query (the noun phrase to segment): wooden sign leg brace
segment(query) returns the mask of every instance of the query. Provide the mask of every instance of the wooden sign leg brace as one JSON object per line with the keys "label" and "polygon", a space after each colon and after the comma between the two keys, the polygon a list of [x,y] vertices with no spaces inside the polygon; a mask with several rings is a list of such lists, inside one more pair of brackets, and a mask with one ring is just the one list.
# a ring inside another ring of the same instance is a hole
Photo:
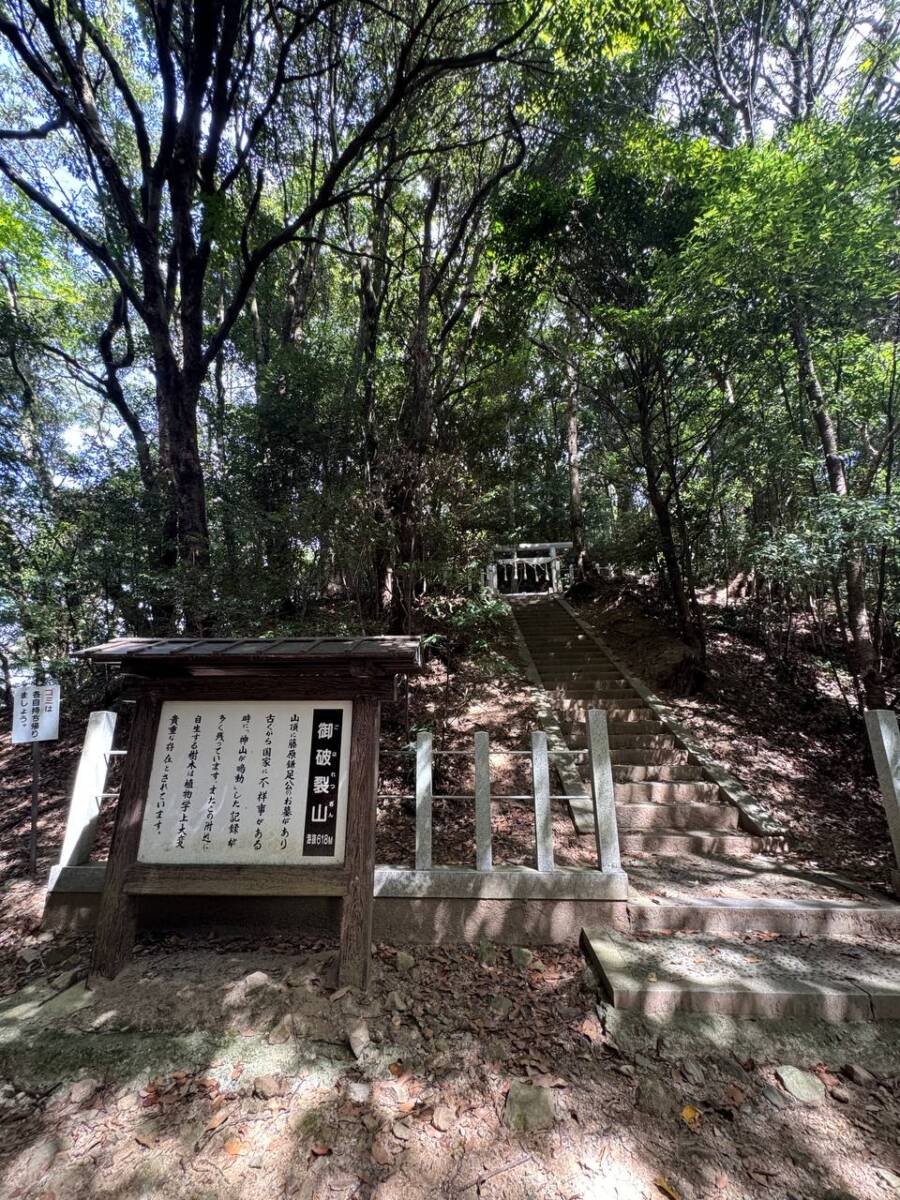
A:
{"label": "wooden sign leg brace", "polygon": [[123,968],[132,952],[136,931],[136,899],[124,890],[128,873],[137,857],[162,703],[156,695],[138,698],[126,757],[95,935],[90,973],[113,979]]}
{"label": "wooden sign leg brace", "polygon": [[162,704],[157,694],[139,697],[125,767],[95,936],[90,974],[112,979],[125,966],[133,950],[137,924],[136,892],[163,894],[238,895],[309,895],[336,894],[342,897],[339,983],[365,989],[369,977],[372,921],[380,702],[377,697],[364,695],[354,699],[350,757],[344,866],[336,869],[303,865],[256,867],[252,865],[199,867],[195,866],[157,868],[136,865]]}

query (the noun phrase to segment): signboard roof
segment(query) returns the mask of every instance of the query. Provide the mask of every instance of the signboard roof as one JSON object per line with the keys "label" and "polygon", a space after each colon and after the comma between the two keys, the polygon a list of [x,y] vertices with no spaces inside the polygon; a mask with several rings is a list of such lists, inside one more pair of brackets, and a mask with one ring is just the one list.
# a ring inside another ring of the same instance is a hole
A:
{"label": "signboard roof", "polygon": [[309,666],[368,665],[383,673],[416,672],[422,667],[421,642],[417,637],[388,636],[372,636],[354,638],[322,637],[266,639],[184,638],[122,638],[78,651],[76,656],[95,663],[124,665],[128,669],[140,669],[145,663],[157,669],[197,666],[226,666],[249,672],[264,666],[300,667]]}

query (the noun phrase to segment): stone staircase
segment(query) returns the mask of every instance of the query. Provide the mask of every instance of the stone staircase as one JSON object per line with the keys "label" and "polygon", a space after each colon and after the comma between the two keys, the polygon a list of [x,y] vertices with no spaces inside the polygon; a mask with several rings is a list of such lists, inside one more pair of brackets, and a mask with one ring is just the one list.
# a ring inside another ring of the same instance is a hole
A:
{"label": "stone staircase", "polygon": [[[693,1013],[748,1018],[802,1017],[831,1021],[900,1020],[900,906],[861,885],[821,872],[812,872],[763,854],[783,848],[783,841],[738,782],[730,778],[687,733],[659,715],[666,709],[634,677],[629,677],[563,603],[548,597],[519,597],[512,602],[524,656],[533,679],[544,687],[558,728],[572,747],[584,746],[584,713],[593,706],[607,714],[621,854],[630,883],[624,922],[583,928],[580,943],[606,1001],[641,1017],[660,1018]],[[593,833],[593,811],[573,799],[569,806],[578,834]]]}
{"label": "stone staircase", "polygon": [[764,841],[739,828],[739,811],[724,798],[719,784],[705,780],[702,769],[691,763],[687,752],[610,659],[558,602],[549,601],[516,603],[514,615],[540,680],[552,697],[571,746],[584,745],[583,719],[587,707],[605,709],[608,725],[622,855],[647,854],[662,856],[714,853],[748,857],[764,848]]}

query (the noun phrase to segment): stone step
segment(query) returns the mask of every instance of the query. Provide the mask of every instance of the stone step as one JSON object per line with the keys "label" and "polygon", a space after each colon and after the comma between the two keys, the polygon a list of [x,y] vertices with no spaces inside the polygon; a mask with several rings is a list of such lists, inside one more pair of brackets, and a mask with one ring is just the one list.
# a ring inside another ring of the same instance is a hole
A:
{"label": "stone step", "polygon": [[619,835],[644,831],[664,831],[668,833],[675,830],[714,832],[726,832],[737,829],[738,813],[736,809],[725,804],[628,802],[622,802],[617,791],[616,798]]}
{"label": "stone step", "polygon": [[[689,757],[686,751],[678,749],[659,749],[637,748],[635,749],[611,749],[611,761],[614,767],[618,765],[637,766],[657,766],[688,765]],[[576,740],[573,748],[578,748]]]}
{"label": "stone step", "polygon": [[701,780],[679,781],[616,781],[614,776],[615,799],[622,803],[669,803],[718,804],[720,796],[718,784]]}
{"label": "stone step", "polygon": [[558,657],[593,662],[609,668],[615,667],[614,663],[587,640],[562,639],[553,641],[540,640],[526,635],[530,652],[533,657]]}
{"label": "stone step", "polygon": [[650,719],[625,721],[615,720],[608,720],[608,731],[611,736],[626,736],[632,734],[665,734],[665,726],[658,720]]}
{"label": "stone step", "polygon": [[[652,709],[638,703],[630,707],[624,707],[618,704],[611,706],[602,706],[609,722],[629,722],[654,721],[658,720]],[[584,721],[591,705],[578,701],[570,702],[564,700],[563,715],[564,722],[568,724],[576,724]]]}
{"label": "stone step", "polygon": [[554,641],[540,640],[526,637],[532,658],[552,657],[567,658],[602,662],[609,666],[613,665],[606,657],[598,652],[587,639],[580,641],[576,639],[562,639]]}
{"label": "stone step", "polygon": [[695,932],[728,933],[756,931],[795,936],[846,936],[855,934],[869,936],[900,931],[900,904],[879,904],[855,900],[808,900],[744,898],[710,898],[689,896],[682,899],[629,900],[627,907],[629,929],[633,932]]}
{"label": "stone step", "polygon": [[648,854],[671,857],[687,854],[720,855],[742,858],[761,852],[765,845],[764,839],[753,837],[745,834],[709,831],[701,829],[661,829],[650,832],[624,832],[620,834],[620,851],[623,855]]}
{"label": "stone step", "polygon": [[638,703],[641,699],[634,690],[626,686],[588,686],[577,685],[565,687],[565,691],[570,699],[586,701],[589,706],[601,706],[605,704],[618,704],[628,701]]}
{"label": "stone step", "polygon": [[621,702],[627,705],[642,703],[636,691],[626,685],[617,683],[609,684],[592,677],[587,677],[583,680],[569,680],[549,677],[541,673],[541,679],[543,686],[557,695],[557,707],[561,709],[565,705],[581,704],[584,708],[595,707],[598,700],[605,705]]}
{"label": "stone step", "polygon": [[575,672],[589,673],[594,676],[620,680],[624,679],[622,672],[607,664],[593,660],[588,656],[582,654],[567,658],[551,655],[531,655],[535,665],[541,672],[554,671],[564,674]]}
{"label": "stone step", "polygon": [[591,666],[561,666],[557,664],[536,662],[535,665],[542,680],[546,683],[565,683],[582,686],[589,684],[601,687],[631,687],[620,673],[599,671]]}
{"label": "stone step", "polygon": [[587,699],[589,703],[593,697],[619,691],[631,697],[638,695],[630,686],[619,682],[609,682],[592,675],[586,675],[582,678],[572,679],[544,673],[539,671],[542,683],[548,690],[564,692],[567,697]]}
{"label": "stone step", "polygon": [[650,765],[613,765],[613,780],[620,783],[665,782],[698,782],[703,780],[701,769],[692,764],[658,766]]}
{"label": "stone step", "polygon": [[610,664],[593,658],[585,653],[576,653],[570,656],[563,656],[551,654],[532,654],[532,659],[539,670],[554,670],[565,673],[571,672],[588,671],[594,674],[611,678],[624,678],[623,673]]}
{"label": "stone step", "polygon": [[583,929],[580,943],[606,1000],[618,1009],[634,1009],[646,1016],[666,1017],[679,1013],[711,1014],[755,1019],[790,1018],[815,1019],[836,1022],[900,1019],[900,954],[895,946],[873,947],[862,941],[780,938],[763,941],[684,933],[631,938],[602,929]]}
{"label": "stone step", "polygon": [[590,667],[582,667],[567,669],[555,665],[536,663],[538,671],[544,683],[596,684],[603,687],[630,687],[623,677],[617,673],[606,674]]}
{"label": "stone step", "polygon": [[611,734],[609,738],[611,750],[636,749],[673,749],[677,746],[674,734],[664,733],[627,733],[625,734]]}

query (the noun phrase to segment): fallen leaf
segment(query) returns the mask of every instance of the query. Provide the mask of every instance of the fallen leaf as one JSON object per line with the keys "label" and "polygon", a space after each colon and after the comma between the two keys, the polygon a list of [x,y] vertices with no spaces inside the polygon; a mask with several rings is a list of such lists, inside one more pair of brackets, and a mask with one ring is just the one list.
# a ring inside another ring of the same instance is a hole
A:
{"label": "fallen leaf", "polygon": [[223,1148],[228,1156],[235,1157],[244,1154],[249,1148],[245,1142],[237,1138],[232,1138],[225,1142]]}
{"label": "fallen leaf", "polygon": [[138,1134],[135,1138],[137,1143],[145,1148],[149,1149],[154,1146],[154,1140],[150,1136],[143,1134]]}
{"label": "fallen leaf", "polygon": [[590,1013],[578,1027],[578,1031],[586,1037],[593,1045],[603,1041],[603,1037],[602,1028],[598,1019],[592,1015]]}
{"label": "fallen leaf", "polygon": [[349,985],[338,989],[330,995],[329,999],[331,1002],[335,1002],[339,1000],[349,993],[350,989]]}
{"label": "fallen leaf", "polygon": [[205,1127],[205,1132],[211,1132],[217,1129],[226,1121],[228,1114],[227,1109],[222,1108],[214,1114],[207,1123]]}
{"label": "fallen leaf", "polygon": [[687,1104],[682,1108],[681,1113],[682,1120],[690,1127],[695,1127],[699,1122],[702,1115],[700,1110],[693,1105]]}
{"label": "fallen leaf", "polygon": [[671,1200],[681,1200],[680,1193],[662,1177],[654,1178],[654,1184],[660,1192]]}

